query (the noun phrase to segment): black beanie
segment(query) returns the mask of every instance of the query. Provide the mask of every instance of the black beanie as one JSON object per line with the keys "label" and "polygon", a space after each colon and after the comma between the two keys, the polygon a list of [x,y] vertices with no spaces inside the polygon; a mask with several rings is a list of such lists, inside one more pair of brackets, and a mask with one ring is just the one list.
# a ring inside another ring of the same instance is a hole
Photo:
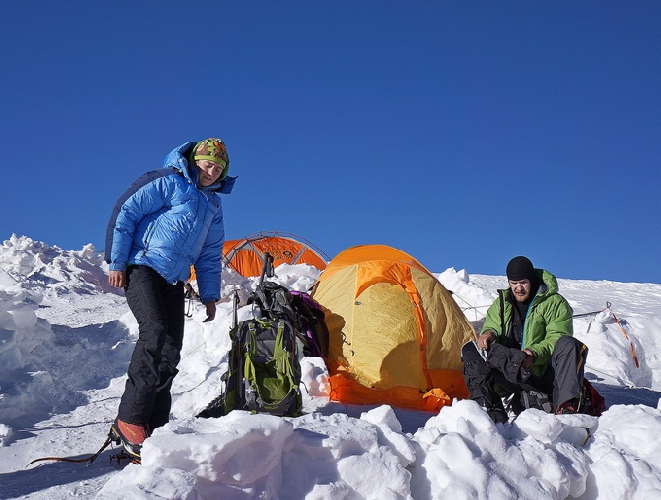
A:
{"label": "black beanie", "polygon": [[532,263],[526,256],[518,256],[514,258],[507,264],[506,273],[508,281],[519,281],[527,279],[534,285],[536,282],[536,274]]}

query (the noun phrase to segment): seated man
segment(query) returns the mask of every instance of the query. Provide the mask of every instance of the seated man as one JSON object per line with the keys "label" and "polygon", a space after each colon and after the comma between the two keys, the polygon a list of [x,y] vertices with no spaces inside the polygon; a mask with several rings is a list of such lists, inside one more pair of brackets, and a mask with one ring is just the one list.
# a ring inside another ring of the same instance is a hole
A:
{"label": "seated man", "polygon": [[572,309],[564,297],[559,294],[556,278],[544,269],[535,269],[531,261],[523,256],[517,256],[509,262],[506,269],[509,289],[498,291],[499,296],[489,308],[481,333],[476,342],[468,342],[462,349],[462,359],[464,363],[464,378],[470,392],[470,397],[484,407],[494,422],[505,422],[509,419],[500,398],[514,394],[513,409],[520,411],[530,405],[521,403],[521,397],[528,397],[532,391],[552,398],[546,410],[557,414],[578,412],[583,384],[584,366],[588,351],[586,346],[573,337]]}

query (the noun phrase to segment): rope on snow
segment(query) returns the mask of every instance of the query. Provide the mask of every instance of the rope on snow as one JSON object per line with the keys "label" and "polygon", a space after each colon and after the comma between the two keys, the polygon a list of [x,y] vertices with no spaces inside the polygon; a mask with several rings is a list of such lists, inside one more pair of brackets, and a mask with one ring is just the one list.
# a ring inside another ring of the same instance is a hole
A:
{"label": "rope on snow", "polygon": [[634,362],[635,368],[640,368],[640,366],[635,347],[624,327],[614,312],[611,308],[611,304],[608,300],[604,309],[597,311],[575,315],[573,315],[573,318],[577,318],[582,317],[599,314],[604,311],[609,311],[613,318],[616,322],[622,331],[626,339],[629,340],[630,346],[631,351]]}

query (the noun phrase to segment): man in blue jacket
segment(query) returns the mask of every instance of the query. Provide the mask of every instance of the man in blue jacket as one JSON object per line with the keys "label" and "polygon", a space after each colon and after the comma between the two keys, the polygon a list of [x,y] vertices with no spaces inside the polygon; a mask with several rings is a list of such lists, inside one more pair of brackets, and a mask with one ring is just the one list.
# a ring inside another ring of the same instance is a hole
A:
{"label": "man in blue jacket", "polygon": [[195,267],[200,297],[206,308],[207,322],[214,319],[221,286],[221,261],[224,238],[224,228],[220,194],[231,193],[236,177],[228,177],[229,159],[225,145],[221,139],[211,138],[198,142],[188,142],[173,150],[164,160],[164,168],[149,172],[136,181],[118,201],[112,213],[106,236],[106,260],[109,265],[109,284],[124,288],[127,302],[139,325],[139,335],[128,369],[128,377],[117,416],[111,427],[111,437],[120,440],[129,454],[139,459],[142,443],[154,429],[168,423],[171,404],[170,391],[180,357],[184,328],[184,284],[189,277],[191,264]]}

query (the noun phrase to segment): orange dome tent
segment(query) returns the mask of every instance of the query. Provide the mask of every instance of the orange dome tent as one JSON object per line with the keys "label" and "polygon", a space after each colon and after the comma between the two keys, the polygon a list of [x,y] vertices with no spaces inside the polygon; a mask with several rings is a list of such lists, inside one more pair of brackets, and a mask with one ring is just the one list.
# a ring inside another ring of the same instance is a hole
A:
{"label": "orange dome tent", "polygon": [[330,335],[330,350],[327,362],[330,374],[331,399],[345,403],[366,404],[388,404],[399,407],[437,411],[454,397],[468,397],[468,391],[463,380],[460,350],[464,343],[475,338],[474,330],[445,287],[413,257],[402,251],[383,245],[368,245],[349,248],[336,256],[328,265],[315,286],[313,297],[323,306]]}
{"label": "orange dome tent", "polygon": [[225,241],[223,252],[223,262],[225,266],[233,269],[245,277],[260,276],[264,260],[264,253],[267,252],[272,255],[274,259],[273,266],[276,267],[281,264],[308,264],[322,271],[326,268],[328,257],[311,243],[301,237],[286,233],[270,232],[261,232],[241,239]]}

